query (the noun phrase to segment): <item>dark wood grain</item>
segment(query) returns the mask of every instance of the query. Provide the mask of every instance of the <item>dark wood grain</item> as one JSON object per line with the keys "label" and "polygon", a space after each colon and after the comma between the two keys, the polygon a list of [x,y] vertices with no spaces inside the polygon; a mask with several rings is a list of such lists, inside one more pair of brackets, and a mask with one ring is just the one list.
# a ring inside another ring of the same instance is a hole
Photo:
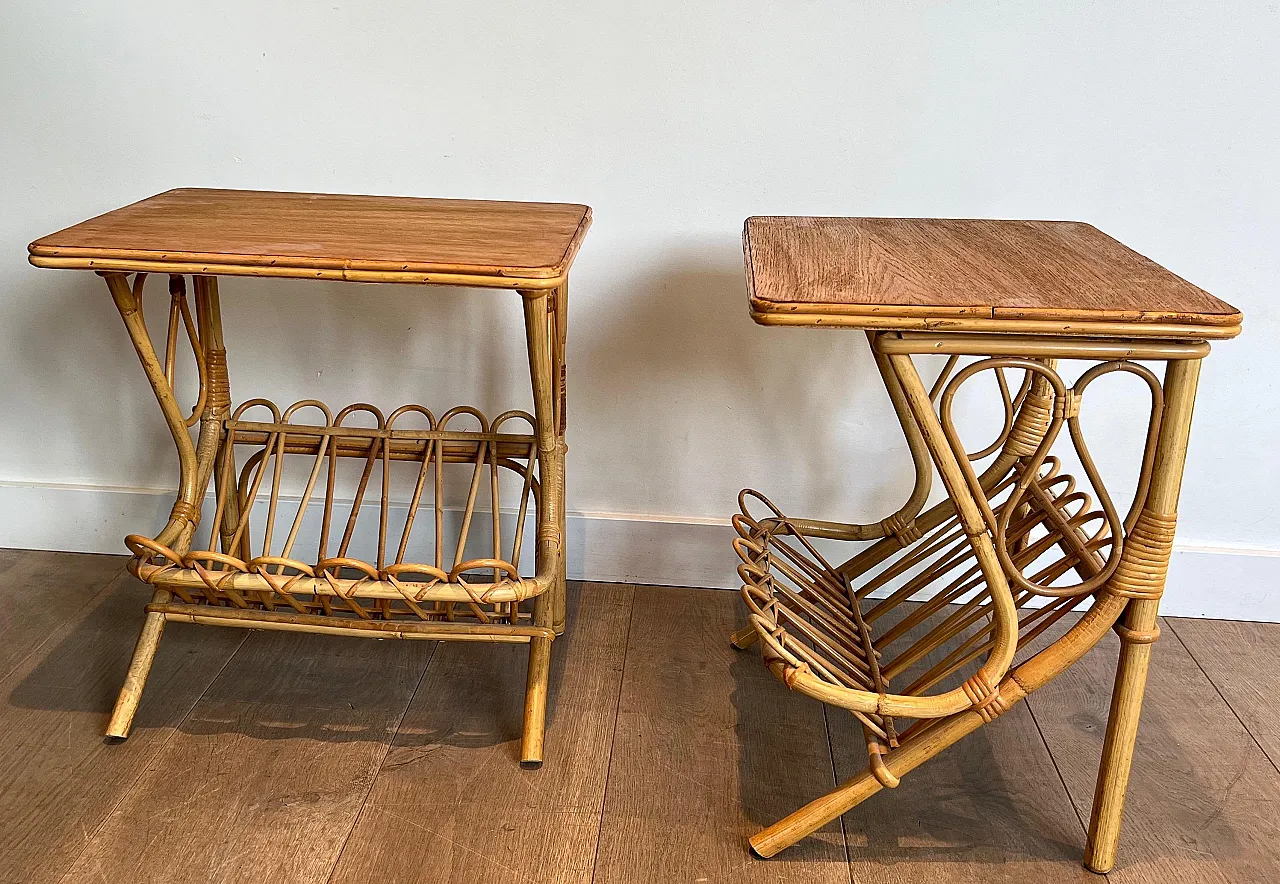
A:
{"label": "dark wood grain", "polygon": [[1280,672],[1280,624],[1214,620],[1167,618],[1168,624],[1273,763],[1280,768],[1280,715],[1274,689],[1276,674]]}
{"label": "dark wood grain", "polygon": [[[1146,882],[1192,884],[1264,882],[1280,879],[1280,776],[1165,623],[1165,634],[1154,649],[1124,817],[1118,860],[1108,879],[1119,884]],[[1078,812],[1088,820],[1119,644],[1112,635],[1075,665],[1028,700]]]}
{"label": "dark wood grain", "polygon": [[831,788],[834,784],[821,704],[789,692],[763,669],[757,651],[739,652],[729,647],[728,637],[741,623],[741,602],[736,593],[657,587],[637,587],[595,875],[596,884],[627,882],[847,882],[849,878],[840,828],[834,823],[773,860],[757,860],[748,853],[747,838],[757,830]]}
{"label": "dark wood grain", "polygon": [[449,883],[523,881],[563,884],[591,881],[631,612],[632,588],[618,585],[590,584],[570,591],[568,631],[554,642],[545,761],[540,770],[522,770],[518,764],[527,647],[521,646],[442,644],[432,661],[425,680],[402,724],[333,876],[333,884],[378,881]]}
{"label": "dark wood grain", "polygon": [[1005,318],[1017,320],[1077,320],[1160,323],[1231,327],[1240,325],[1240,312],[1089,225],[1075,222],[860,218],[753,217],[746,222],[744,240],[753,312],[759,316],[775,313],[868,315],[934,318]]}
{"label": "dark wood grain", "polygon": [[[113,811],[68,874],[68,880],[175,882],[254,881],[322,882],[328,878],[434,647],[433,642],[345,640],[319,635],[255,632],[195,707],[143,776]],[[154,687],[149,681],[145,709]]]}
{"label": "dark wood grain", "polygon": [[589,207],[570,204],[456,200],[186,188],[165,192],[38,239],[28,247],[35,264],[46,258],[106,259],[244,265],[304,271],[308,269],[433,272],[488,276],[507,275],[537,279],[564,275],[590,223]]}
{"label": "dark wood grain", "polygon": [[30,550],[0,549],[0,678],[5,677],[17,667],[26,656],[34,651],[124,572],[125,557]]}
{"label": "dark wood grain", "polygon": [[[147,693],[129,741],[114,746],[104,742],[103,729],[125,672],[149,590],[122,573],[91,605],[83,606],[0,683],[0,729],[6,744],[0,756],[0,882],[37,883],[59,881],[96,831],[174,734],[176,728],[242,641],[245,635],[216,630],[171,628],[151,672]],[[62,570],[64,592],[70,597],[82,596],[73,568]],[[100,579],[100,564],[92,562],[85,579],[90,585]],[[77,556],[65,556],[67,564],[84,560]]]}

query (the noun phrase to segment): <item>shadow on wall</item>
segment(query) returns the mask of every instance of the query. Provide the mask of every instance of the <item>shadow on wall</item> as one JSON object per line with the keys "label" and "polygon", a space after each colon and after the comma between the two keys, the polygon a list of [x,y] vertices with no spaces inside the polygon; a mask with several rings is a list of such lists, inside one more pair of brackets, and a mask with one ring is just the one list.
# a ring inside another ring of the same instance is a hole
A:
{"label": "shadow on wall", "polygon": [[[645,274],[612,280],[591,294],[591,322],[577,320],[581,307],[571,311],[569,358],[570,398],[570,507],[586,511],[617,511],[728,518],[741,487],[760,486],[786,509],[789,498],[799,497],[821,517],[877,520],[895,509],[911,488],[910,460],[860,333],[758,327],[749,317],[740,246],[735,238],[664,250],[661,262]],[[850,476],[851,464],[872,463],[866,473]]]}

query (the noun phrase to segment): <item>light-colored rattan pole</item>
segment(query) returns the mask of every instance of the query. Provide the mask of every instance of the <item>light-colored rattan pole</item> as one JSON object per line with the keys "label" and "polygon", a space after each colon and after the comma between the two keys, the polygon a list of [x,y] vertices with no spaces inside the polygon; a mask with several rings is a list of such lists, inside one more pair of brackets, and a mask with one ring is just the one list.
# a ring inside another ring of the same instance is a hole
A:
{"label": "light-colored rattan pole", "polygon": [[[144,623],[137,640],[125,678],[104,734],[110,739],[123,740],[128,737],[155,654],[166,623],[164,614],[148,612],[145,616]],[[163,604],[169,601],[171,594],[163,589],[158,589],[153,593],[152,604]]]}
{"label": "light-colored rattan pole", "polygon": [[[902,387],[916,422],[930,449],[936,466],[968,537],[990,593],[990,605],[994,616],[995,642],[988,658],[969,681],[986,693],[998,685],[1007,671],[1016,651],[1018,617],[1006,577],[996,555],[990,533],[962,471],[958,458],[966,457],[965,452],[953,450],[934,410],[933,405],[910,356],[896,354],[889,357],[891,367]],[[959,689],[929,698],[905,698],[901,701],[882,702],[880,712],[884,714],[915,716],[924,711],[927,717],[963,708],[964,688]]]}
{"label": "light-colored rattan pole", "polygon": [[[211,475],[220,475],[225,468],[225,459],[231,455],[223,444],[223,424],[230,411],[231,400],[228,369],[222,325],[217,277],[196,275],[193,280],[202,341],[209,375],[209,390],[197,451],[199,464],[204,468],[205,428],[209,427],[215,437],[215,446]],[[233,490],[221,504],[223,513],[222,524],[212,526],[209,549],[217,549],[215,544],[220,534],[224,542],[224,551],[231,552],[226,546],[240,520],[238,500]],[[214,482],[215,494],[221,494],[221,483]]]}
{"label": "light-colored rattan pole", "polygon": [[1169,361],[1164,380],[1165,403],[1151,485],[1142,517],[1129,540],[1130,545],[1140,542],[1135,536],[1144,525],[1158,525],[1142,568],[1155,588],[1155,597],[1132,597],[1128,603],[1120,632],[1122,643],[1094,800],[1084,864],[1097,873],[1109,872],[1115,862],[1123,808],[1141,710],[1152,643],[1158,633],[1157,618],[1159,599],[1168,563],[1200,367],[1200,360]]}
{"label": "light-colored rattan pole", "polygon": [[[197,505],[197,476],[195,447],[187,428],[186,421],[165,375],[164,368],[155,351],[141,311],[138,295],[130,287],[125,275],[121,273],[105,273],[104,277],[161,409],[178,451],[180,472],[178,500],[190,507]],[[173,545],[185,528],[188,520],[184,514],[175,512],[159,535],[154,539],[167,547]],[[136,281],[140,291],[142,279]]]}
{"label": "light-colored rattan pole", "polygon": [[[539,473],[544,492],[538,497],[538,533],[535,551],[537,581],[553,583],[561,570],[559,560],[562,555],[561,520],[563,477],[562,451],[556,425],[548,294],[544,291],[522,292],[530,371],[537,427]],[[532,638],[530,646],[521,752],[521,766],[536,768],[542,764],[547,694],[550,668],[551,638]],[[552,626],[554,588],[550,588],[535,598],[533,616],[535,626]]]}
{"label": "light-colored rattan pole", "polygon": [[[152,343],[140,307],[139,299],[143,278],[137,279],[138,292],[131,288],[125,274],[107,273],[104,278],[123,321],[178,449],[180,470],[179,497],[169,521],[156,540],[166,545],[190,540],[191,514],[197,506],[196,452],[185,421]],[[164,615],[147,613],[122,688],[108,723],[106,734],[109,738],[127,739],[164,627]],[[153,595],[153,603],[167,603],[171,594],[158,588]]]}
{"label": "light-colored rattan pole", "polygon": [[[549,295],[554,319],[552,363],[553,378],[556,390],[555,401],[555,423],[562,464],[567,456],[566,432],[567,426],[567,366],[566,359],[568,304],[568,284],[567,279]],[[567,556],[562,552],[559,561],[559,570],[552,597],[553,606],[552,625],[557,635],[564,634],[567,612]],[[567,507],[563,505],[565,472],[562,466],[559,489],[554,492],[561,500],[559,527],[563,545],[567,529]]]}

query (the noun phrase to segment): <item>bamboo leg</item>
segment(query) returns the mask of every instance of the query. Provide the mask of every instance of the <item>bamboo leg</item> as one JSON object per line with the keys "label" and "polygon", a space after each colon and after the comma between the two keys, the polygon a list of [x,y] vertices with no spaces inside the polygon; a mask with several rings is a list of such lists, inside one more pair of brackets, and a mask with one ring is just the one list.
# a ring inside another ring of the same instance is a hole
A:
{"label": "bamboo leg", "polygon": [[[124,683],[118,696],[105,733],[107,737],[122,741],[127,738],[165,625],[165,616],[159,613],[148,613],[136,644]],[[164,603],[169,601],[170,593],[158,589],[153,595],[152,603]]]}
{"label": "bamboo leg", "polygon": [[[567,424],[567,379],[566,356],[567,326],[567,283],[563,283],[554,292],[549,303],[553,322],[552,347],[552,369],[555,392],[554,406],[556,434],[562,461],[567,451],[565,440]],[[557,581],[552,591],[552,626],[556,635],[562,635],[565,630],[567,611],[567,556],[561,554]],[[560,533],[563,543],[566,536],[566,508],[562,505],[560,511]],[[558,497],[564,501],[564,473],[562,469],[559,478]]]}
{"label": "bamboo leg", "polygon": [[[552,640],[548,638],[532,638],[530,643],[520,763],[524,769],[537,769],[542,765]],[[552,600],[550,591],[536,599],[534,610],[534,625],[548,625],[552,611]]]}
{"label": "bamboo leg", "polygon": [[[1095,793],[1084,863],[1093,872],[1107,873],[1115,864],[1125,796],[1132,762],[1152,645],[1157,632],[1158,598],[1132,598],[1128,603],[1121,632],[1122,643]],[[1176,514],[1200,364],[1197,360],[1169,360],[1165,376],[1165,404],[1152,480],[1145,509],[1170,521]],[[1165,548],[1162,561],[1150,564],[1159,569],[1161,585],[1169,554]]]}
{"label": "bamboo leg", "polygon": [[[553,375],[553,359],[556,346],[552,333],[554,302],[545,291],[523,292],[525,321],[538,441],[539,472],[543,489],[538,502],[538,537],[535,557],[538,579],[551,578],[551,586],[535,599],[533,615],[535,625],[554,627],[557,590],[563,570],[563,463],[564,447],[558,425],[560,412],[556,400],[557,383]],[[542,762],[552,638],[533,638],[530,645],[520,764],[527,768],[539,768]]]}
{"label": "bamboo leg", "polygon": [[[200,510],[200,503],[213,471],[221,425],[229,400],[224,361],[216,360],[210,377],[202,377],[201,402],[205,402],[198,445],[193,442],[163,365],[155,351],[142,314],[141,289],[143,274],[135,278],[135,288],[131,288],[124,273],[103,274],[173,437],[179,454],[180,476],[178,498],[168,524],[156,539],[184,555],[190,548]],[[164,614],[148,613],[145,618],[122,688],[105,732],[109,738],[127,739],[165,625]],[[202,360],[210,353],[202,348],[209,344],[222,355],[222,342],[215,281],[197,278],[196,295],[200,343],[192,342]],[[151,602],[161,604],[170,601],[171,593],[157,589]],[[171,326],[167,360],[175,358],[176,340]]]}

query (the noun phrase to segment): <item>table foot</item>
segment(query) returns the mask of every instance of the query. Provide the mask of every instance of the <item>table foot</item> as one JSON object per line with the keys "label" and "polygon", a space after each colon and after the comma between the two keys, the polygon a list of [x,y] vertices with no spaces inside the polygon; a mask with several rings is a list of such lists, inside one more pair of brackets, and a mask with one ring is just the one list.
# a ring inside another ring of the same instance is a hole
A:
{"label": "table foot", "polygon": [[537,638],[531,640],[526,691],[520,765],[528,769],[536,769],[542,765],[547,697],[550,669],[551,639]]}
{"label": "table foot", "polygon": [[122,741],[128,737],[141,697],[165,624],[164,614],[149,613],[146,617],[124,682],[106,730],[106,736]]}
{"label": "table foot", "polygon": [[737,649],[742,650],[749,648],[757,642],[759,637],[757,632],[754,626],[749,625],[741,629],[731,635],[730,640],[731,646]]}

